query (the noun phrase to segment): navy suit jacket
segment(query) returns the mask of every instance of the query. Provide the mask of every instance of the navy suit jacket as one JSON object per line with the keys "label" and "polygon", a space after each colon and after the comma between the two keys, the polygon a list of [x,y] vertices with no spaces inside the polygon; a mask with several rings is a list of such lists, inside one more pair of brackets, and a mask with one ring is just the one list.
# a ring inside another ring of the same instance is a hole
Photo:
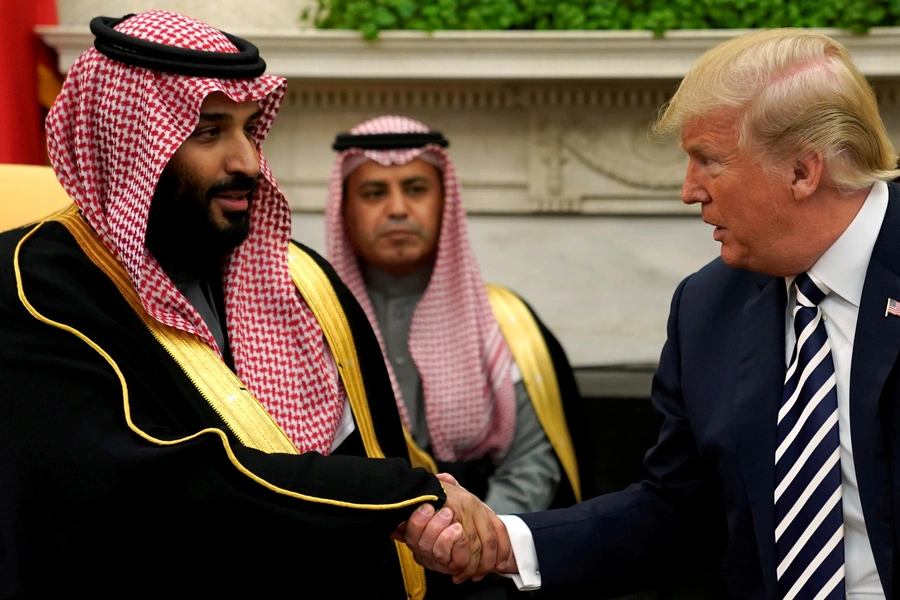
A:
{"label": "navy suit jacket", "polygon": [[[533,532],[544,589],[568,585],[590,585],[597,594],[616,595],[654,585],[654,579],[669,579],[674,569],[698,547],[714,552],[720,568],[721,595],[731,598],[776,599],[776,556],[774,536],[774,458],[776,446],[776,422],[785,372],[785,315],[786,293],[784,279],[728,267],[719,258],[679,284],[672,302],[666,341],[652,387],[651,401],[662,422],[658,441],[645,457],[646,479],[622,491],[589,500],[568,509],[520,515]],[[888,298],[900,299],[900,187],[889,184],[889,206],[866,273],[852,355],[850,391],[851,438],[862,508],[876,564],[887,598],[892,598],[894,573],[898,566],[895,550],[900,538],[893,515],[900,517],[900,376],[896,367],[900,345],[900,317],[884,315]]]}

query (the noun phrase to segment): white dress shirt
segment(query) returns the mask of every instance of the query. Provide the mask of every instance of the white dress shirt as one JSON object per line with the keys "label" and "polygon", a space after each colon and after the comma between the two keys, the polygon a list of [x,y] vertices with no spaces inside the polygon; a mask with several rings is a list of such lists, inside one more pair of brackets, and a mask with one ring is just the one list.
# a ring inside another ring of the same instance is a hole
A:
{"label": "white dress shirt", "polygon": [[[842,503],[844,519],[845,585],[848,600],[883,600],[885,596],[876,567],[862,512],[852,450],[850,422],[850,378],[853,346],[858,317],[859,306],[867,269],[887,209],[888,193],[886,184],[879,182],[873,186],[864,204],[850,225],[838,239],[808,271],[832,291],[820,303],[826,330],[831,347],[836,374],[842,484]],[[789,363],[796,342],[791,312],[796,300],[791,286],[794,278],[786,278],[788,297],[785,315],[785,363]]]}
{"label": "white dress shirt", "polygon": [[[876,567],[862,512],[851,444],[849,396],[852,353],[860,302],[867,269],[887,208],[888,192],[886,183],[878,182],[873,187],[858,214],[840,237],[819,259],[809,271],[832,290],[819,305],[823,313],[836,371],[844,522],[845,574],[847,600],[884,600],[885,596]],[[541,580],[537,556],[531,532],[522,520],[514,516],[500,516],[509,533],[520,574],[512,577],[520,590],[539,589]],[[789,296],[785,312],[785,365],[789,363],[795,342],[791,309],[796,301],[790,287],[793,281],[793,277],[785,280]]]}

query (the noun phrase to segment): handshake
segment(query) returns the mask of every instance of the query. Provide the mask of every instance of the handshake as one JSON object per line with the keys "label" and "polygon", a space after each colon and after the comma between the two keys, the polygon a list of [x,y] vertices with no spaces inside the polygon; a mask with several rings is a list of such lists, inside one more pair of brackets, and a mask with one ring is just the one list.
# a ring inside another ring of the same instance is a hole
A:
{"label": "handshake", "polygon": [[483,502],[460,486],[451,475],[442,473],[437,475],[446,491],[446,501],[443,508],[436,512],[432,506],[427,504],[418,508],[409,519],[396,530],[391,538],[406,543],[419,563],[427,568],[452,575],[454,583],[460,583],[470,578],[477,581],[492,572],[518,573],[505,525]]}

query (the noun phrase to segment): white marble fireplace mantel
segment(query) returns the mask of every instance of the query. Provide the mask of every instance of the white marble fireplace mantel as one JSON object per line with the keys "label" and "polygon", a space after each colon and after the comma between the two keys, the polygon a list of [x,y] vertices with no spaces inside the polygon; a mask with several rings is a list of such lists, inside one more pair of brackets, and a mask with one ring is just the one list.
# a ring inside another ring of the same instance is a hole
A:
{"label": "white marble fireplace mantel", "polygon": [[[694,60],[710,47],[742,31],[670,31],[661,39],[645,31],[504,31],[384,32],[376,43],[363,40],[357,31],[236,27],[229,31],[255,42],[268,64],[268,72],[289,78],[290,95],[266,150],[295,211],[321,211],[333,135],[366,118],[385,113],[404,114],[422,119],[449,136],[466,191],[467,208],[472,214],[547,213],[622,215],[696,214],[696,210],[677,202],[686,161],[675,144],[648,139],[648,125]],[[880,80],[878,90],[886,115],[893,117],[900,93],[900,28],[881,28],[863,37],[834,30],[822,30],[847,44],[864,73]],[[37,28],[43,39],[58,51],[61,70],[65,72],[94,39],[86,26],[62,25]],[[900,129],[891,121],[892,133]]]}
{"label": "white marble fireplace mantel", "polygon": [[[348,31],[303,29],[296,27],[283,29],[242,28],[228,31],[256,43],[269,66],[269,72],[293,79],[363,80],[378,79],[407,80],[520,80],[677,79],[683,76],[694,60],[713,45],[742,33],[747,30],[719,30],[669,31],[661,39],[646,31],[441,31],[430,33],[411,31],[386,31],[374,43],[363,40],[358,32]],[[818,30],[847,45],[864,74],[874,77],[900,76],[900,28],[874,28],[866,35],[857,35],[837,30]],[[59,52],[60,67],[64,72],[94,40],[86,26],[62,25],[38,28],[41,37]]]}

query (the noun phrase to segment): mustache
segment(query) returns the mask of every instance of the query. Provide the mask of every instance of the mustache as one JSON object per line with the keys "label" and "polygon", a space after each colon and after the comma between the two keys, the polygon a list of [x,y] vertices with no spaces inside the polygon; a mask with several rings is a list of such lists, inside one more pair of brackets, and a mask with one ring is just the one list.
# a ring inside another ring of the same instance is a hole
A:
{"label": "mustache", "polygon": [[422,226],[412,222],[406,221],[394,221],[392,222],[388,222],[378,226],[375,230],[375,237],[381,237],[387,234],[397,232],[405,232],[420,236],[424,235]]}
{"label": "mustache", "polygon": [[207,192],[207,199],[211,199],[215,196],[220,194],[238,191],[247,191],[247,199],[251,201],[259,186],[259,177],[252,177],[242,173],[236,173],[210,186]]}

